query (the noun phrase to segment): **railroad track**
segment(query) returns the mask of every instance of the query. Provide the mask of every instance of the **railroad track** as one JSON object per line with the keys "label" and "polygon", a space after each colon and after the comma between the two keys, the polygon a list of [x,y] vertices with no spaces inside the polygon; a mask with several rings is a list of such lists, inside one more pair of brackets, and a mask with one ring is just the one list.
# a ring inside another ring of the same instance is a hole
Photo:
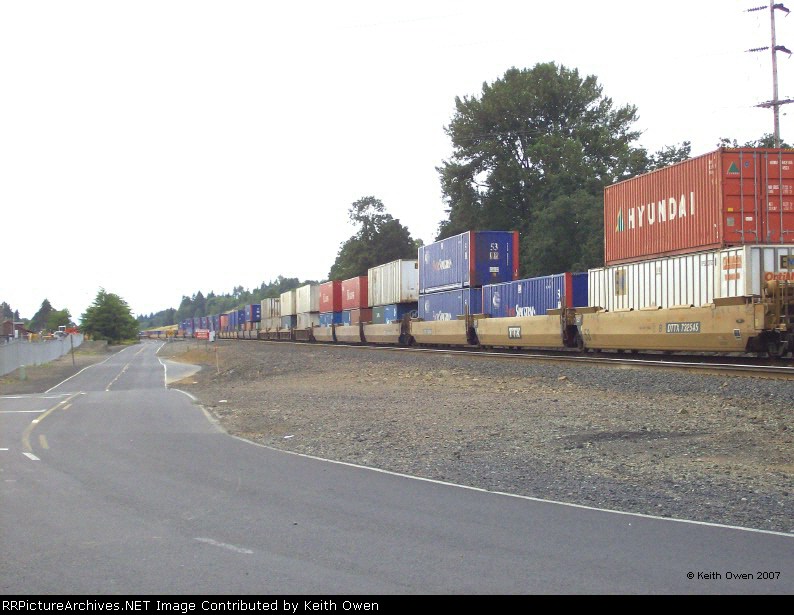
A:
{"label": "railroad track", "polygon": [[[399,352],[437,353],[482,357],[486,359],[525,360],[544,361],[559,363],[586,364],[642,369],[654,368],[680,371],[713,373],[729,376],[744,376],[790,380],[794,380],[794,360],[782,360],[745,356],[724,356],[682,355],[610,352],[588,353],[535,350],[485,349],[473,347],[445,347],[397,346],[361,344],[348,344],[336,342],[328,346]],[[320,342],[301,341],[249,340],[277,344],[326,345]],[[231,341],[248,341],[246,340],[227,340]]]}

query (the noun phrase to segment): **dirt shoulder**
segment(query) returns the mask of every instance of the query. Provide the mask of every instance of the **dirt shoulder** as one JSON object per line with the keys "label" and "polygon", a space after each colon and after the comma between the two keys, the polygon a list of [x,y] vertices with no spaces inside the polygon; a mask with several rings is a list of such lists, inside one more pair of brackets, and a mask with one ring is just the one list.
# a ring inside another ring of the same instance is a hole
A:
{"label": "dirt shoulder", "polygon": [[84,341],[80,347],[76,348],[73,355],[69,353],[58,359],[38,366],[27,366],[23,369],[19,369],[0,378],[0,395],[14,395],[43,393],[88,366],[103,360],[109,355],[121,348],[117,346],[110,346],[104,341]]}
{"label": "dirt shoulder", "polygon": [[787,532],[793,532],[794,424],[791,408],[794,386],[791,381],[690,374],[686,372],[579,366],[555,363],[329,346],[221,340],[214,345],[181,341],[163,346],[161,356],[204,366],[199,372],[174,385],[195,395],[230,433],[276,448],[490,490],[622,511]]}

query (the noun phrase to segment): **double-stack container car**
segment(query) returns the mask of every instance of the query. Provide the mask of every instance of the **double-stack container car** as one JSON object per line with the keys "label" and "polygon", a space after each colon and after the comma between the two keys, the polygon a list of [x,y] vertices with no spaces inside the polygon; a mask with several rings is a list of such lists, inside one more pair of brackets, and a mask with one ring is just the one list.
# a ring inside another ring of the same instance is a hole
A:
{"label": "double-stack container car", "polygon": [[[604,194],[604,266],[581,273],[565,273],[522,280],[518,278],[518,234],[511,231],[472,231],[419,248],[417,261],[397,261],[369,269],[368,275],[340,282],[342,325],[330,316],[334,334],[321,341],[442,346],[679,352],[756,353],[777,357],[791,356],[794,349],[794,151],[785,149],[725,148],[606,187]],[[280,333],[296,329],[294,300],[288,293],[281,298],[281,321]],[[220,315],[219,328],[237,331],[235,312]],[[186,334],[197,325],[191,321],[182,324]],[[416,302],[416,316],[406,306]],[[315,340],[321,327],[312,325]],[[335,307],[326,314],[338,314]]]}

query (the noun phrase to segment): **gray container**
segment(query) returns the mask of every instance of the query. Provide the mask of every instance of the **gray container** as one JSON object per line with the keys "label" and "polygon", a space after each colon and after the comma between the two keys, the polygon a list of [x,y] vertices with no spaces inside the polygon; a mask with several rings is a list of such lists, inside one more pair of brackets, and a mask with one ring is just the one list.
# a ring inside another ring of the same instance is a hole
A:
{"label": "gray container", "polygon": [[383,306],[398,303],[418,302],[419,296],[418,290],[419,278],[418,260],[406,260],[402,259],[368,269],[368,303],[369,307]]}

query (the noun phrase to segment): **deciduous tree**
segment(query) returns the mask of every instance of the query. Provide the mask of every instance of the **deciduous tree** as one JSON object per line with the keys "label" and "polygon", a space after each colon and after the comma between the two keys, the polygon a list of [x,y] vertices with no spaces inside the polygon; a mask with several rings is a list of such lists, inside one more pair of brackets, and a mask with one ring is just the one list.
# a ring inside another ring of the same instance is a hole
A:
{"label": "deciduous tree", "polygon": [[408,229],[386,212],[383,203],[377,198],[370,196],[360,199],[352,204],[348,212],[351,223],[359,227],[357,233],[351,237],[341,245],[336,259],[329,272],[329,280],[341,280],[366,275],[369,268],[400,259],[417,259],[418,243],[412,238]]}

